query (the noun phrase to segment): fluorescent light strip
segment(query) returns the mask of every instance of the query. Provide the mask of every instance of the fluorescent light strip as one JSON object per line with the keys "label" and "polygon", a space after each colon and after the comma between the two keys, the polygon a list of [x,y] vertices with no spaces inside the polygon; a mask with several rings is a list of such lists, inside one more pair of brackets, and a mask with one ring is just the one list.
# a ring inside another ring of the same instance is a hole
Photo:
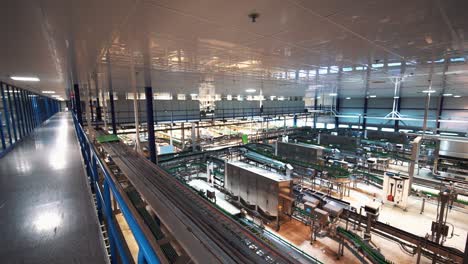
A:
{"label": "fluorescent light strip", "polygon": [[245,91],[248,93],[253,93],[257,91],[254,89],[246,89]]}
{"label": "fluorescent light strip", "polygon": [[55,91],[50,91],[46,90],[41,92],[44,94],[55,94]]}
{"label": "fluorescent light strip", "polygon": [[437,91],[433,90],[423,90],[422,93],[434,93]]}
{"label": "fluorescent light strip", "polygon": [[13,76],[9,77],[13,80],[18,81],[27,81],[36,82],[40,81],[40,79],[36,77],[32,77],[16,76]]}

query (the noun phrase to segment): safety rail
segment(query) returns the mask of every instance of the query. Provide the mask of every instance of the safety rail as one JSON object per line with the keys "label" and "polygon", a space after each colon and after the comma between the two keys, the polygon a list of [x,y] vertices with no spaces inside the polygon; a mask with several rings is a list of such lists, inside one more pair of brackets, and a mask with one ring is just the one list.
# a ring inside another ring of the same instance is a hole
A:
{"label": "safety rail", "polygon": [[[132,232],[139,247],[138,258],[138,263],[159,264],[160,262],[159,258],[152,247],[148,239],[121,194],[109,172],[99,157],[94,147],[90,142],[82,127],[74,114],[72,114],[76,133],[78,138],[87,173],[90,178],[90,182],[91,188],[96,195],[98,215],[101,222],[104,215],[108,229],[108,233],[111,256],[111,263],[118,263],[116,256],[120,257],[121,262],[125,264],[130,263],[131,256],[128,256],[124,247],[124,243],[119,235],[113,215],[112,211],[111,192]],[[100,170],[104,176],[103,186],[102,191],[99,183],[98,170]]]}

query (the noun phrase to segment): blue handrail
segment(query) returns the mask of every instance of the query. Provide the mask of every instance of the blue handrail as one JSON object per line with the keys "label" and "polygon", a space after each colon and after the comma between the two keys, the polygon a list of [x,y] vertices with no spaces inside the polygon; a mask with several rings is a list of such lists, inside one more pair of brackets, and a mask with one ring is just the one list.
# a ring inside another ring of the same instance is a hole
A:
{"label": "blue handrail", "polygon": [[[87,172],[90,177],[92,190],[95,192],[97,199],[97,207],[99,216],[104,215],[107,223],[112,263],[117,263],[115,256],[119,256],[121,261],[125,264],[130,262],[125,250],[123,242],[117,232],[116,224],[113,217],[110,194],[112,192],[113,197],[117,202],[122,213],[130,228],[139,247],[138,259],[138,263],[160,264],[159,258],[151,246],[146,236],[118,190],[111,176],[101,160],[99,158],[95,149],[87,137],[82,127],[78,122],[75,114],[72,114],[75,126]],[[104,183],[103,194],[101,191],[98,179],[98,167],[104,175]]]}

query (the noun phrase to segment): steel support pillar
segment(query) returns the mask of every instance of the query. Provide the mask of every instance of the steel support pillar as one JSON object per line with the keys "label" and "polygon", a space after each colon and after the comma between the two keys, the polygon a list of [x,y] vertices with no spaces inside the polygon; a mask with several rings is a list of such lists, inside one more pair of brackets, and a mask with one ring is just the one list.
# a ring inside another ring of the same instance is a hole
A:
{"label": "steel support pillar", "polygon": [[185,148],[185,135],[184,122],[182,122],[181,125],[181,136],[182,150],[186,149]]}
{"label": "steel support pillar", "polygon": [[112,131],[115,136],[117,134],[116,121],[115,115],[114,96],[113,87],[112,83],[111,66],[111,62],[109,53],[107,53],[107,58],[106,56],[107,62],[107,70],[109,93],[110,109],[111,113]]}
{"label": "steel support pillar", "polygon": [[442,114],[444,106],[444,98],[443,93],[444,95],[447,84],[447,77],[446,73],[448,70],[450,59],[447,55],[444,61],[444,65],[442,78],[442,82],[441,87],[442,85],[442,90],[439,97],[439,101],[436,118],[436,133],[439,134],[440,132],[440,119],[442,118]]}
{"label": "steel support pillar", "polygon": [[366,134],[367,124],[367,120],[368,104],[369,96],[368,92],[370,84],[371,72],[371,68],[368,66],[371,65],[370,59],[366,70],[365,89],[364,106],[363,111],[362,130],[364,138],[367,133]]}
{"label": "steel support pillar", "polygon": [[152,87],[145,87],[146,108],[147,114],[147,122],[148,138],[148,142],[150,154],[150,159],[153,163],[157,164],[157,158],[155,140],[154,122],[153,113],[153,98]]}
{"label": "steel support pillar", "polygon": [[436,119],[437,119],[436,126],[436,133],[439,134],[440,134],[440,121],[442,114],[444,106],[444,97],[442,93],[439,98],[439,102]]}
{"label": "steel support pillar", "polygon": [[75,113],[77,116],[77,117],[79,124],[83,126],[82,115],[81,104],[79,88],[79,84],[74,84],[74,89],[75,107]]}
{"label": "steel support pillar", "polygon": [[[336,98],[336,104],[335,109],[337,115],[338,113],[339,115],[340,107],[340,100],[337,95]],[[336,115],[335,116],[335,129],[339,127],[339,117]]]}
{"label": "steel support pillar", "polygon": [[363,133],[365,133],[367,126],[367,120],[368,104],[368,97],[367,95],[364,99],[363,117],[362,124],[362,129]]}

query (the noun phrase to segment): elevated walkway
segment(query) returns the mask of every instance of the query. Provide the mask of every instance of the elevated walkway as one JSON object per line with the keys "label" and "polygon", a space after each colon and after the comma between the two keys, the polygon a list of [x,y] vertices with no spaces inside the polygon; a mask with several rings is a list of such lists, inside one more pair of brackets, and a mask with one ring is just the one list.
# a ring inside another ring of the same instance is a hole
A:
{"label": "elevated walkway", "polygon": [[47,121],[33,133],[17,144],[13,150],[0,160],[0,258],[2,263],[108,263],[107,254],[100,233],[100,228],[82,161],[78,140],[75,135],[73,121],[70,113],[61,112],[55,115]]}

